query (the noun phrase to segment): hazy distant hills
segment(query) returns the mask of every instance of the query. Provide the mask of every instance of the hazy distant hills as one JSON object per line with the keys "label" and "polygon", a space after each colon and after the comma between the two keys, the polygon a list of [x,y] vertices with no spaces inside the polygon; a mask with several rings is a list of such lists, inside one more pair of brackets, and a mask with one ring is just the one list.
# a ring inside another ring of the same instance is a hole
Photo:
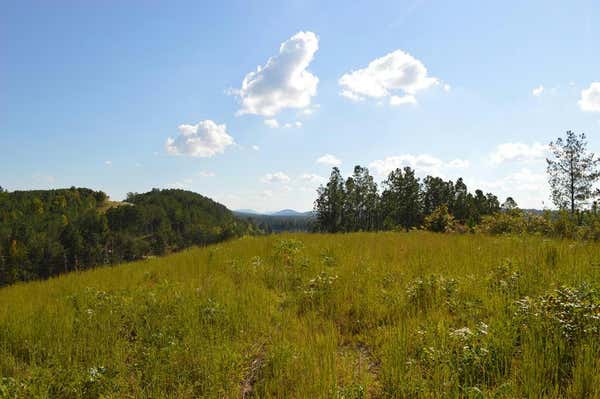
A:
{"label": "hazy distant hills", "polygon": [[238,209],[233,211],[235,215],[236,214],[244,216],[245,215],[251,215],[274,216],[291,216],[306,217],[310,217],[313,215],[313,211],[300,212],[293,209],[285,209],[277,211],[271,212],[261,212],[251,209]]}
{"label": "hazy distant hills", "polygon": [[260,230],[272,233],[290,231],[290,232],[311,231],[314,215],[313,211],[301,212],[291,209],[285,209],[274,212],[263,213],[250,209],[238,209],[233,211],[234,215],[241,219],[254,223],[258,226]]}

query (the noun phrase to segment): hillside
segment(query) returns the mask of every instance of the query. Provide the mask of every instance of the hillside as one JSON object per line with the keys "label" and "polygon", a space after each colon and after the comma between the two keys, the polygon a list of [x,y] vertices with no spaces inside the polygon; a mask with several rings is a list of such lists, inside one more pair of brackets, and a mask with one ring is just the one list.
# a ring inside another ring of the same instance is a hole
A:
{"label": "hillside", "polygon": [[600,340],[599,244],[546,239],[532,236],[500,237],[419,232],[391,233],[302,234],[250,237],[110,268],[102,268],[0,289],[0,397],[22,397],[249,398],[517,398],[600,398]]}
{"label": "hillside", "polygon": [[198,194],[181,190],[156,190],[143,194],[130,194],[125,202],[110,201],[104,192],[72,187],[68,189],[0,192],[0,285],[52,276],[61,273],[141,258],[145,256],[160,255],[194,245],[205,245],[257,231],[249,222],[238,219],[224,206]]}

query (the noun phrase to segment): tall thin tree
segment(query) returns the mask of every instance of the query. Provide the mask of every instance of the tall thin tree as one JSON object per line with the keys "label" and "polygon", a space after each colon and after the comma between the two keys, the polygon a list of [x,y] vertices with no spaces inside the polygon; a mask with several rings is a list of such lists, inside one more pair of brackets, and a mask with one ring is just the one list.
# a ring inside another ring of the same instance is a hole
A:
{"label": "tall thin tree", "polygon": [[329,180],[325,186],[320,186],[317,191],[318,196],[314,203],[314,210],[316,217],[316,230],[334,233],[342,231],[344,219],[344,207],[346,200],[346,195],[343,178],[338,168],[334,166]]}
{"label": "tall thin tree", "polygon": [[584,133],[578,135],[571,131],[567,131],[564,139],[559,137],[556,141],[550,142],[550,148],[553,158],[547,158],[547,170],[553,203],[560,209],[569,209],[571,214],[586,205],[588,200],[596,194],[593,189],[595,183],[600,176],[600,159],[595,158],[595,154],[587,152],[587,141]]}

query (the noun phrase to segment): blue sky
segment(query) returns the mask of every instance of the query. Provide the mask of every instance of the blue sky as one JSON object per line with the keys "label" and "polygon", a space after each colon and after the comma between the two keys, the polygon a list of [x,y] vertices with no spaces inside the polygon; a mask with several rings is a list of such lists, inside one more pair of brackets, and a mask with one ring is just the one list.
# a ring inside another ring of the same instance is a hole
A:
{"label": "blue sky", "polygon": [[279,2],[115,1],[95,2],[2,2],[0,21],[0,184],[10,190],[55,187],[84,186],[105,191],[114,199],[122,199],[128,191],[144,192],[154,187],[181,187],[207,195],[233,208],[252,208],[264,211],[286,208],[311,209],[317,185],[329,175],[331,165],[338,164],[345,175],[357,164],[365,165],[381,181],[391,168],[410,164],[421,176],[430,173],[453,179],[462,175],[470,189],[481,188],[504,197],[512,194],[522,207],[550,206],[544,164],[547,143],[569,129],[587,133],[591,150],[600,152],[600,2],[586,1],[468,2],[425,1]]}

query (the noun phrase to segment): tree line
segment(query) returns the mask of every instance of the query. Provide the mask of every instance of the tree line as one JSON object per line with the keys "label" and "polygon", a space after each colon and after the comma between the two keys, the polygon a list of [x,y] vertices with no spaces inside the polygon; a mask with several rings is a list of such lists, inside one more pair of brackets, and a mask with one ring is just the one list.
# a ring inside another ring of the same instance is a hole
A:
{"label": "tree line", "polygon": [[233,212],[236,216],[249,222],[257,226],[260,231],[269,234],[274,234],[284,232],[309,232],[313,230],[313,217],[312,213],[293,215],[274,215],[252,214],[241,212]]}
{"label": "tree line", "polygon": [[564,138],[560,137],[548,145],[549,155],[546,168],[552,201],[556,207],[555,211],[546,210],[543,214],[520,211],[515,200],[509,196],[501,206],[496,195],[478,190],[471,194],[462,178],[458,178],[455,182],[432,176],[419,179],[411,167],[394,169],[381,184],[381,191],[366,167],[356,166],[352,175],[344,179],[337,167],[333,168],[328,182],[317,189],[317,198],[314,203],[315,227],[318,232],[342,232],[405,229],[423,227],[433,231],[466,230],[475,231],[477,225],[480,231],[495,233],[537,233],[571,238],[600,239],[600,222],[598,200],[600,192],[596,185],[600,177],[600,160],[588,148],[586,135],[567,131]]}
{"label": "tree line", "polygon": [[142,194],[129,193],[125,202],[120,203],[110,202],[105,193],[84,188],[73,188],[68,189],[9,192],[0,188],[0,286],[16,282],[48,277],[62,273],[103,265],[129,261],[152,255],[160,255],[194,245],[205,245],[245,234],[257,232],[256,227],[249,222],[238,219],[224,206],[198,194],[181,190],[155,190]]}
{"label": "tree line", "polygon": [[431,215],[442,214],[452,215],[452,219],[464,225],[472,227],[479,223],[484,216],[492,214],[500,210],[500,204],[496,195],[478,189],[473,193],[469,192],[462,178],[452,181],[433,176],[428,176],[421,180],[410,167],[398,168],[392,171],[381,184],[382,192],[367,168],[360,166],[355,166],[353,174],[344,180],[338,167],[333,168],[328,182],[318,189],[314,206],[316,231],[333,232],[369,231],[399,229],[409,230],[421,226],[425,222],[432,223]]}

